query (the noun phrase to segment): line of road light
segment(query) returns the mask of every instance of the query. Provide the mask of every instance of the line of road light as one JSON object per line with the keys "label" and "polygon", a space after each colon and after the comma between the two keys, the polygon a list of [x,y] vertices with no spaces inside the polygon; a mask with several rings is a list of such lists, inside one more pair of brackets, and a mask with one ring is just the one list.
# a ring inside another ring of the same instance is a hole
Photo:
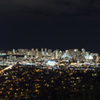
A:
{"label": "line of road light", "polygon": [[10,69],[18,63],[13,63],[15,64],[10,65],[2,70],[1,69],[0,74],[4,72],[6,70]]}

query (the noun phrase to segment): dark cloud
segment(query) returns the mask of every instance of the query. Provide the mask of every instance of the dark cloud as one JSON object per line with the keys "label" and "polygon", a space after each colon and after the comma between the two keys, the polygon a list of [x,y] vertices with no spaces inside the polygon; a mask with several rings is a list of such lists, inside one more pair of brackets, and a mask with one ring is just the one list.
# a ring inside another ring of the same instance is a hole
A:
{"label": "dark cloud", "polygon": [[65,21],[70,23],[71,22],[81,22],[79,23],[87,22],[89,19],[89,22],[93,20],[95,22],[100,21],[99,19],[100,15],[100,1],[98,0],[1,0],[0,3],[0,18],[2,18],[1,23],[4,20],[8,21],[11,20],[17,21],[16,20],[24,22],[25,20],[29,22],[30,20],[30,23],[36,21],[50,21],[52,20],[64,22]]}
{"label": "dark cloud", "polygon": [[90,3],[89,0],[46,0],[48,1],[44,0],[8,0],[10,1],[6,0],[2,0],[4,1],[0,1],[0,11],[4,12],[8,11],[6,12],[12,12],[10,11],[14,12],[19,11],[19,12],[25,10],[30,9],[28,10],[33,10],[33,11],[37,9],[41,11],[43,10],[47,10],[51,12],[51,11],[54,12],[61,12],[70,13],[74,13],[78,12],[79,9],[84,9],[91,5],[92,6],[96,7],[95,6],[98,8],[100,4],[100,3],[97,2],[99,1],[92,1],[90,0]]}
{"label": "dark cloud", "polygon": [[53,2],[58,5],[64,5],[69,6],[73,3],[71,2],[63,2],[59,1],[61,2],[57,1],[58,2]]}

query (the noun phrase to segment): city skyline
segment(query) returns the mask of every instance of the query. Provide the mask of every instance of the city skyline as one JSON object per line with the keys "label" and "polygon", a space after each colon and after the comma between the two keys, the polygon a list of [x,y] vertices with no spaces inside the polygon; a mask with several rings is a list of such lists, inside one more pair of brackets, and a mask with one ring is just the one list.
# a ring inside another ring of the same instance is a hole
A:
{"label": "city skyline", "polygon": [[[71,100],[76,100],[82,98],[86,100],[88,100],[87,95],[87,93],[90,99],[93,95],[94,99],[94,100],[98,100],[100,88],[99,87],[100,79],[99,81],[100,73],[100,55],[97,53],[90,52],[86,50],[83,47],[81,50],[77,49],[68,49],[64,51],[58,50],[59,49],[54,50],[45,48],[41,48],[41,51],[37,48],[33,48],[29,49],[14,49],[4,52],[5,51],[0,51],[0,79],[1,77],[0,84],[1,88],[0,89],[0,99],[12,99],[10,98],[17,99],[24,99],[31,100],[29,99],[46,100],[57,100],[66,100],[64,99]],[[63,99],[58,99],[61,98]]]}
{"label": "city skyline", "polygon": [[[40,69],[42,68],[45,69],[62,69],[62,68],[66,69],[71,68],[76,68],[72,70],[77,70],[77,68],[78,68],[84,72],[84,73],[88,71],[89,70],[91,70],[92,67],[94,71],[95,69],[99,68],[100,62],[100,57],[98,53],[95,53],[87,51],[83,48],[82,47],[81,51],[78,49],[70,49],[63,51],[57,49],[55,50],[45,48],[41,48],[41,49],[40,51],[37,47],[36,49],[32,48],[33,49],[14,49],[9,51],[3,52],[5,51],[0,51],[0,66],[8,66],[0,71],[1,74],[7,70],[19,64],[19,65],[24,66],[22,65],[30,66],[34,66]],[[91,68],[89,68],[90,66]]]}
{"label": "city skyline", "polygon": [[0,49],[0,53],[9,51],[21,49],[24,50],[30,50],[34,49],[34,50],[38,49],[40,52],[42,48],[44,51],[45,49],[54,51],[57,50],[62,51],[71,50],[78,49],[78,51],[82,51],[82,49],[84,49],[88,52],[93,53],[98,53],[100,56],[100,53],[92,50],[92,52],[90,49],[82,48],[68,48],[64,49],[60,48],[62,49],[56,48],[49,48],[43,47],[45,48],[41,47],[43,48],[34,47],[36,48],[31,47],[33,48],[29,47],[31,48],[14,48],[4,49]]}

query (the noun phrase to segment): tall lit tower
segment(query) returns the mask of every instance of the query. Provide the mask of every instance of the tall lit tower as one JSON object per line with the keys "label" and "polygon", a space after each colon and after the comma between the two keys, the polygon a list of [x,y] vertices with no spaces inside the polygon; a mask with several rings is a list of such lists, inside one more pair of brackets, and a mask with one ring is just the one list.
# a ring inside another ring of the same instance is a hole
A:
{"label": "tall lit tower", "polygon": [[13,54],[15,54],[15,49],[13,49]]}
{"label": "tall lit tower", "polygon": [[36,55],[35,53],[36,58],[38,58],[38,52],[39,54],[37,47],[36,49],[36,53],[35,51]]}
{"label": "tall lit tower", "polygon": [[45,48],[45,57],[47,53],[47,48]]}

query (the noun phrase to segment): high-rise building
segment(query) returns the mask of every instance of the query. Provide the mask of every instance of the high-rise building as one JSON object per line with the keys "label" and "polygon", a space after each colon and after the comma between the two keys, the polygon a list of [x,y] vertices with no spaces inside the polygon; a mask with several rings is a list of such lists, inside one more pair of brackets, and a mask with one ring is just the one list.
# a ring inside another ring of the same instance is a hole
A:
{"label": "high-rise building", "polygon": [[50,49],[48,49],[48,55],[50,56],[52,52],[52,50]]}
{"label": "high-rise building", "polygon": [[47,48],[46,47],[44,52],[46,57],[47,53]]}
{"label": "high-rise building", "polygon": [[15,48],[14,50],[13,48],[13,54],[17,53],[16,52]]}
{"label": "high-rise building", "polygon": [[36,53],[35,57],[38,58],[39,54],[38,49],[36,47],[35,53]]}

